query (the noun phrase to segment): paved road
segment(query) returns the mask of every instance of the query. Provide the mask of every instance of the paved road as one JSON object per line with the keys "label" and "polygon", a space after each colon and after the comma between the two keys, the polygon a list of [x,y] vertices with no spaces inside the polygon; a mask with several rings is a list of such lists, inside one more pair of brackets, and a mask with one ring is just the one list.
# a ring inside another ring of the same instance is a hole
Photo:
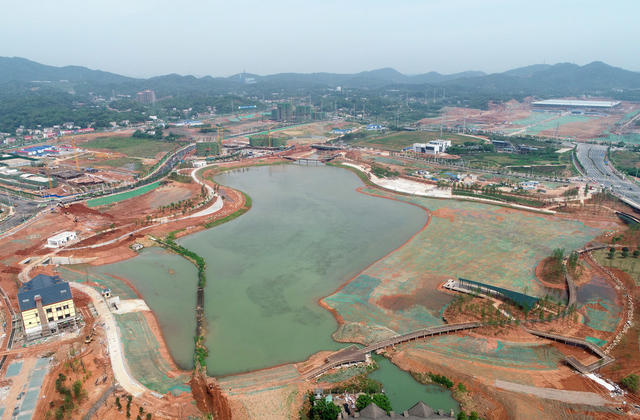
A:
{"label": "paved road", "polygon": [[122,345],[119,336],[116,322],[106,303],[100,294],[93,288],[87,285],[71,282],[71,287],[78,289],[87,294],[91,299],[100,319],[104,321],[110,359],[115,379],[128,393],[136,397],[144,393],[147,389],[130,375],[123,353]]}
{"label": "paved road", "polygon": [[31,199],[21,197],[5,192],[0,192],[0,202],[13,207],[14,214],[0,222],[0,231],[7,231],[21,224],[26,220],[37,213],[45,204]]}
{"label": "paved road", "polygon": [[579,143],[577,147],[577,157],[585,171],[585,175],[591,182],[595,182],[608,189],[621,198],[635,203],[635,207],[640,208],[640,186],[627,178],[612,167],[607,158],[607,146]]}

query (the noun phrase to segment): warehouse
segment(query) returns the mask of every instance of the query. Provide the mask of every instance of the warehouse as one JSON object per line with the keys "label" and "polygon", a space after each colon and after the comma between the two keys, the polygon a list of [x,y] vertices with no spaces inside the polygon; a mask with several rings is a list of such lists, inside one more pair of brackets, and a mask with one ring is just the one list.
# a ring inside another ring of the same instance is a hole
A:
{"label": "warehouse", "polygon": [[578,100],[556,99],[550,99],[548,100],[536,101],[532,103],[533,108],[541,109],[564,110],[595,111],[604,111],[611,110],[620,105],[620,101],[592,100]]}

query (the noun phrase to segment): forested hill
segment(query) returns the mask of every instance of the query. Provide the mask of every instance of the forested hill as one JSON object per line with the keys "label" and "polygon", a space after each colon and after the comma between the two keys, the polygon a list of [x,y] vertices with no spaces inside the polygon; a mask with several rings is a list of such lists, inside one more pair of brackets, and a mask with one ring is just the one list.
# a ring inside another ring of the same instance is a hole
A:
{"label": "forested hill", "polygon": [[11,82],[36,83],[63,83],[81,92],[88,90],[103,92],[107,89],[115,89],[122,93],[129,93],[148,88],[160,91],[160,95],[184,92],[221,91],[240,88],[250,91],[278,88],[294,87],[298,89],[331,88],[378,89],[393,86],[413,86],[420,90],[424,85],[465,88],[473,91],[507,93],[521,92],[529,94],[579,94],[613,89],[620,90],[640,89],[640,73],[611,66],[601,62],[595,62],[582,66],[569,63],[550,65],[539,64],[510,70],[502,73],[487,74],[477,71],[469,71],[448,75],[435,72],[413,75],[405,75],[391,68],[386,68],[351,74],[323,73],[282,73],[263,76],[252,74],[239,74],[228,77],[215,77],[207,76],[199,78],[174,74],[159,76],[146,79],[138,79],[78,66],[54,67],[15,57],[0,57],[0,84]]}
{"label": "forested hill", "polygon": [[[75,121],[79,126],[106,127],[112,121],[144,121],[149,114],[163,117],[186,118],[215,109],[219,113],[235,112],[241,105],[256,105],[259,110],[269,110],[273,104],[268,100],[281,100],[285,98],[304,98],[318,110],[329,112],[340,109],[345,113],[357,113],[366,106],[366,116],[373,121],[391,121],[401,124],[409,124],[422,118],[437,116],[442,107],[451,106],[475,108],[486,108],[490,102],[499,102],[528,97],[548,98],[572,96],[588,96],[640,101],[640,73],[611,66],[599,61],[582,66],[566,63],[552,65],[538,64],[492,74],[470,71],[453,74],[427,73],[407,76],[390,67],[352,74],[324,73],[283,73],[264,76],[244,73],[226,77],[199,77],[171,74],[148,78],[134,78],[78,66],[55,67],[20,58],[0,58],[0,132],[11,133],[21,126],[28,128],[60,124],[66,121]],[[136,92],[153,89],[158,101],[153,105],[142,105],[135,101]]]}

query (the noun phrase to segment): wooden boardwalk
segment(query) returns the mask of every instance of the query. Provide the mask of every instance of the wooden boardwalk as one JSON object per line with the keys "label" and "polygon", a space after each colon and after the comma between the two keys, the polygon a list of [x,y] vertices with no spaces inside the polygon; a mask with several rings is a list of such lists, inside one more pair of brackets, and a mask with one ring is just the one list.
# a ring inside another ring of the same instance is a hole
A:
{"label": "wooden boardwalk", "polygon": [[589,365],[584,365],[572,356],[568,356],[564,359],[568,364],[583,374],[593,372],[601,367],[613,362],[615,359],[604,353],[603,349],[592,343],[578,338],[572,337],[530,329],[525,327],[525,330],[529,333],[544,338],[584,348],[600,358],[601,359]]}
{"label": "wooden boardwalk", "polygon": [[381,349],[403,343],[437,335],[447,334],[480,327],[483,324],[479,322],[471,322],[467,323],[451,324],[426,328],[403,334],[394,336],[388,339],[382,340],[362,348],[352,346],[344,349],[327,357],[325,364],[302,375],[305,379],[311,379],[331,369],[339,366],[361,362],[366,360],[366,354]]}

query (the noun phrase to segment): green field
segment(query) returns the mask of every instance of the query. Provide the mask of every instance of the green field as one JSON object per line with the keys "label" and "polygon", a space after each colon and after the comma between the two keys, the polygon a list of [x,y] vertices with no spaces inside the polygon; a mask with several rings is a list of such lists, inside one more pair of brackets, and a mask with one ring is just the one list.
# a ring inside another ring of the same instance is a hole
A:
{"label": "green field", "polygon": [[611,152],[611,160],[615,167],[622,172],[635,176],[636,174],[640,174],[639,168],[640,166],[640,153],[638,152],[627,150],[617,150]]}
{"label": "green field", "polygon": [[602,250],[593,251],[592,253],[597,262],[604,267],[610,267],[619,269],[629,274],[638,286],[640,286],[640,258],[634,258],[631,254],[625,258],[621,257],[621,251],[616,251],[615,256],[611,259],[608,258],[608,249],[600,249]]}
{"label": "green field", "polygon": [[355,140],[355,144],[367,147],[376,147],[381,149],[397,151],[414,143],[424,143],[433,140],[440,139],[451,140],[453,145],[460,144],[467,142],[481,142],[481,140],[476,138],[460,135],[448,133],[443,133],[441,137],[440,132],[415,132],[393,132],[382,136],[376,135],[369,136]]}
{"label": "green field", "polygon": [[[503,168],[508,167],[517,172],[530,172],[547,175],[554,174],[565,176],[577,174],[571,160],[571,155],[568,153],[559,154],[554,152],[541,151],[537,153],[522,154],[512,153],[476,153],[463,155],[463,158],[468,162],[471,167],[476,167]],[[552,167],[548,167],[543,165],[557,165]],[[522,168],[525,166],[531,166],[531,168]]]}
{"label": "green field", "polygon": [[116,194],[110,196],[97,198],[89,200],[87,202],[88,207],[96,207],[110,204],[114,203],[138,196],[146,193],[158,187],[163,181],[157,181],[151,184],[147,185],[140,188]]}
{"label": "green field", "polygon": [[167,152],[176,147],[176,144],[165,141],[151,139],[127,137],[102,137],[91,140],[81,146],[90,150],[108,150],[121,153],[130,157],[153,158],[159,153]]}

